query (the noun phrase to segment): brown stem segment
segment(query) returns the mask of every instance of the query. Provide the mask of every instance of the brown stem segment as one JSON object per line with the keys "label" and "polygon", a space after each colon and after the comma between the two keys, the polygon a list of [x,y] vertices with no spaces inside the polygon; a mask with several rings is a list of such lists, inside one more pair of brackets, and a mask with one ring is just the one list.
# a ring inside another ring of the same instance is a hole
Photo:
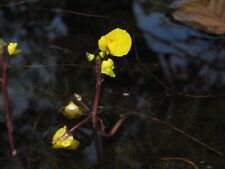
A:
{"label": "brown stem segment", "polygon": [[190,165],[195,169],[199,169],[199,168],[195,163],[190,160],[180,157],[161,157],[160,160],[165,160],[163,161],[169,160],[178,161],[182,161]]}
{"label": "brown stem segment", "polygon": [[98,119],[100,123],[100,130],[98,130],[98,133],[103,136],[108,137],[110,137],[114,135],[118,130],[120,128],[124,121],[127,117],[128,116],[122,116],[114,125],[110,131],[108,132],[105,131],[105,127],[103,121],[100,119]]}
{"label": "brown stem segment", "polygon": [[17,154],[14,143],[13,134],[12,135],[13,131],[10,116],[9,100],[7,84],[7,63],[5,58],[3,54],[3,49],[1,46],[0,53],[1,60],[2,76],[2,87],[3,101],[4,109],[5,119],[7,130],[8,139],[10,147],[11,153],[12,157],[13,156],[17,163],[19,169],[23,169],[22,165],[20,161],[17,156]]}

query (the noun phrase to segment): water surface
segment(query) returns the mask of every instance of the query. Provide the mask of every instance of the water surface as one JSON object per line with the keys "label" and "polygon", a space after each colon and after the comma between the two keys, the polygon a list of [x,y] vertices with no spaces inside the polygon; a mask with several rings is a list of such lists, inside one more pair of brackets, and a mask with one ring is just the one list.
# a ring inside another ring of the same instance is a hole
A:
{"label": "water surface", "polygon": [[[0,35],[6,41],[18,41],[23,51],[21,55],[10,59],[8,72],[9,86],[15,141],[19,157],[23,160],[24,168],[32,169],[36,168],[51,169],[95,168],[114,169],[134,168],[147,169],[159,169],[178,168],[187,169],[194,168],[187,161],[193,162],[201,169],[223,169],[225,165],[224,157],[225,147],[224,143],[225,137],[225,108],[224,104],[225,70],[224,62],[225,52],[224,47],[225,41],[224,36],[214,36],[174,21],[171,15],[174,9],[176,1],[156,1],[144,0],[128,1],[76,0],[78,1],[66,0],[49,1],[36,0],[27,2],[21,1],[2,1],[0,5]],[[95,80],[93,67],[85,58],[85,52],[94,52],[97,48],[97,40],[104,34],[117,27],[125,29],[132,35],[133,41],[132,49],[127,57],[115,59],[116,78],[105,78],[100,105],[99,114],[109,131],[121,115],[130,115],[120,129],[113,137],[107,138],[100,137],[102,153],[97,155],[95,147],[92,143],[91,131],[91,124],[87,124],[74,135],[81,141],[81,145],[77,151],[53,150],[50,143],[52,135],[56,129],[66,124],[71,127],[80,120],[71,121],[62,116],[59,109],[68,103],[74,93],[79,93],[83,98],[86,104],[91,107],[95,86]],[[9,154],[3,111],[1,109],[0,124],[0,167],[7,169],[14,169],[15,165]]]}

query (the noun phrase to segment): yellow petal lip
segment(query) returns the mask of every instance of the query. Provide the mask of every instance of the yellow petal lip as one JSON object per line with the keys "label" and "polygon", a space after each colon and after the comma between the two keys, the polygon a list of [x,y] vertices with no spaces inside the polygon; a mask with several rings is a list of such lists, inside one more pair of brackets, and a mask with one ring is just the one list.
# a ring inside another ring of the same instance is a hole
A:
{"label": "yellow petal lip", "polygon": [[114,68],[114,63],[112,59],[108,58],[107,60],[102,61],[101,68],[101,73],[105,74],[112,77],[115,77],[115,74],[113,70]]}
{"label": "yellow petal lip", "polygon": [[18,45],[17,43],[10,42],[7,47],[7,48],[9,55],[14,55]]}
{"label": "yellow petal lip", "polygon": [[104,52],[109,53],[114,56],[121,57],[125,55],[127,55],[131,48],[132,42],[131,36],[126,32],[128,31],[118,28],[116,28],[107,34],[101,37],[98,42],[99,49]]}
{"label": "yellow petal lip", "polygon": [[69,101],[71,102],[66,106],[65,107],[62,113],[63,113],[64,117],[65,116],[69,119],[73,119],[77,118],[81,116],[83,112],[73,101]]}
{"label": "yellow petal lip", "polygon": [[67,132],[67,127],[65,126],[61,128],[56,131],[52,139],[52,147],[55,149],[61,149],[76,150],[78,147],[80,143],[79,141],[73,138],[73,136],[69,136]]}

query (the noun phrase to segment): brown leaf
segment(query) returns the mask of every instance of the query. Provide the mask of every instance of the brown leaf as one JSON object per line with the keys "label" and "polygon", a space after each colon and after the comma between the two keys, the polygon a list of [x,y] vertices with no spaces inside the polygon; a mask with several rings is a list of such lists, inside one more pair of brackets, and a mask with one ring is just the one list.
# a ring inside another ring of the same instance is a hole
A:
{"label": "brown leaf", "polygon": [[220,35],[225,34],[225,0],[181,0],[177,5],[177,9],[173,14],[174,19],[184,23],[185,24],[204,31],[210,33]]}

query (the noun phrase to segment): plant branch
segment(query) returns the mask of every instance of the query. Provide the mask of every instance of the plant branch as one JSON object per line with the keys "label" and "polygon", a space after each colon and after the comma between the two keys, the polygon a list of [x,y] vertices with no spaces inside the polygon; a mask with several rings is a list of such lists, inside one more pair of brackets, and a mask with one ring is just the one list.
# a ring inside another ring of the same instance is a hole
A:
{"label": "plant branch", "polygon": [[150,119],[156,122],[166,126],[173,129],[175,131],[181,134],[194,142],[197,143],[202,146],[218,155],[224,158],[225,158],[225,154],[218,150],[217,150],[214,148],[201,141],[194,137],[182,130],[170,124],[165,121],[163,121],[155,117],[150,117]]}
{"label": "plant branch", "polygon": [[199,169],[199,167],[193,162],[187,159],[180,157],[162,157],[158,159],[166,161],[170,160],[177,161],[182,161],[189,164],[190,165],[195,169]]}
{"label": "plant branch", "polygon": [[122,116],[114,125],[110,131],[108,132],[105,131],[105,127],[103,121],[100,119],[97,120],[100,122],[100,129],[98,131],[99,134],[105,137],[110,137],[114,135],[118,130],[123,123],[124,121],[128,116]]}
{"label": "plant branch", "polygon": [[69,133],[72,133],[73,132],[78,128],[89,121],[91,119],[91,115],[90,115],[81,121],[76,125],[69,130]]}

